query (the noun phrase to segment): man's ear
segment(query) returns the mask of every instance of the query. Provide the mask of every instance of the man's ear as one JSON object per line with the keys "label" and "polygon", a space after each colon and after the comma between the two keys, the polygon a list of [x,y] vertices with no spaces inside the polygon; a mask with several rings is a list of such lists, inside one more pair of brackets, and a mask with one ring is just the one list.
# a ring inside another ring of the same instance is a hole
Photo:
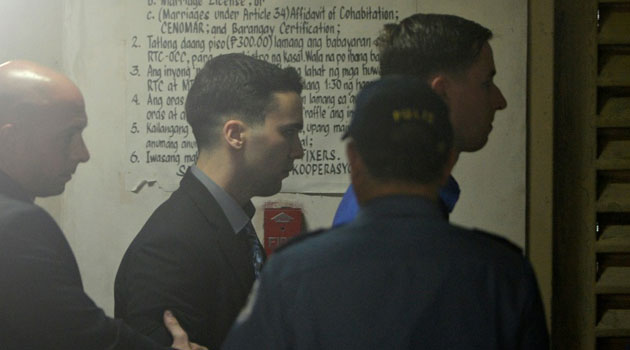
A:
{"label": "man's ear", "polygon": [[429,79],[429,85],[444,101],[448,101],[448,77],[443,74],[437,74]]}
{"label": "man's ear", "polygon": [[7,133],[11,132],[14,127],[15,129],[15,125],[12,123],[7,123],[3,124],[0,124],[0,136],[6,136]]}
{"label": "man's ear", "polygon": [[16,130],[15,124],[11,123],[6,123],[1,125],[0,126],[0,144],[3,149],[12,148],[13,145],[15,140],[15,128]]}
{"label": "man's ear", "polygon": [[244,144],[244,138],[243,134],[247,127],[242,121],[238,120],[229,120],[224,124],[223,131],[223,136],[229,146],[235,149],[241,149]]}
{"label": "man's ear", "polygon": [[350,173],[351,181],[355,186],[362,181],[365,171],[365,166],[359,154],[354,141],[350,140],[346,146],[346,152],[351,171]]}

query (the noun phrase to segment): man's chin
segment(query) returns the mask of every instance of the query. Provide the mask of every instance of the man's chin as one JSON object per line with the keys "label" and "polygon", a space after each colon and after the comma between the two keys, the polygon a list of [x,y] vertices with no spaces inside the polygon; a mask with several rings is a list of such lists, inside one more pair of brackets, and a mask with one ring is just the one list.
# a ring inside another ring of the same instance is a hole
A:
{"label": "man's chin", "polygon": [[257,196],[264,197],[272,196],[280,192],[282,186],[282,182],[278,181],[277,183],[271,184],[268,185],[263,188],[260,189],[257,195]]}
{"label": "man's chin", "polygon": [[477,140],[474,142],[469,142],[465,145],[457,145],[456,148],[461,152],[475,152],[481,150],[486,145],[488,141],[488,137],[485,137],[485,138],[481,140]]}
{"label": "man's chin", "polygon": [[65,189],[65,186],[66,182],[62,183],[64,184],[59,185],[49,186],[45,188],[40,189],[35,195],[37,197],[50,197],[59,195],[63,193]]}

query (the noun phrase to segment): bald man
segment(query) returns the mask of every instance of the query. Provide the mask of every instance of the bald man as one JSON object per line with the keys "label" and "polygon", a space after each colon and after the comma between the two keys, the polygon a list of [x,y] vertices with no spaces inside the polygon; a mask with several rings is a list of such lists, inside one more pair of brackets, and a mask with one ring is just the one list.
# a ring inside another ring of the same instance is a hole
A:
{"label": "bald man", "polygon": [[[66,77],[59,73],[31,62],[13,61],[0,65],[0,282],[0,350],[23,349],[166,349],[132,330],[120,321],[107,317],[84,292],[77,264],[70,247],[58,225],[44,210],[33,203],[35,197],[43,197],[61,194],[80,162],[89,160],[89,154],[81,134],[87,123],[84,101],[78,88]],[[173,347],[183,350],[201,348],[188,342],[188,338],[170,312],[165,312],[164,321],[174,337]]]}

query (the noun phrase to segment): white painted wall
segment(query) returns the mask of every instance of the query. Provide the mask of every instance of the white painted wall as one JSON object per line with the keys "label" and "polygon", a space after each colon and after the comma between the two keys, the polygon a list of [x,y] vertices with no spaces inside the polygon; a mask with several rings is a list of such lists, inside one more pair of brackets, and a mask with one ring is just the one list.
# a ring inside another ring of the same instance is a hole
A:
{"label": "white painted wall", "polygon": [[0,62],[15,59],[26,59],[39,62],[54,68],[60,68],[62,60],[62,28],[63,0],[32,0],[27,3],[22,0],[3,0],[0,15],[0,43],[2,50],[0,50]]}
{"label": "white painted wall", "polygon": [[[80,165],[73,179],[67,186],[64,194],[56,198],[40,201],[57,219],[67,236],[76,254],[88,294],[111,315],[113,311],[113,280],[123,253],[148,216],[169,195],[156,186],[146,187],[137,194],[124,191],[125,131],[125,21],[124,0],[95,1],[91,0],[40,0],[36,1],[4,0],[0,20],[1,61],[15,57],[27,58],[60,69],[70,76],[82,90],[86,101],[89,124],[84,136],[93,158],[86,164]],[[454,171],[463,189],[462,197],[452,217],[453,221],[498,232],[522,246],[525,238],[525,80],[526,38],[523,34],[526,24],[526,2],[515,0],[485,0],[486,7],[473,7],[465,0],[450,0],[428,9],[418,6],[419,11],[446,12],[464,15],[491,28],[497,36],[492,42],[498,73],[496,80],[508,99],[508,110],[497,114],[494,131],[486,148],[474,154],[464,154]],[[310,230],[330,224],[340,197],[282,194],[269,198],[253,200],[259,209],[253,223],[262,235],[262,207],[268,202],[302,207]],[[520,16],[501,16],[501,12],[516,12]]]}

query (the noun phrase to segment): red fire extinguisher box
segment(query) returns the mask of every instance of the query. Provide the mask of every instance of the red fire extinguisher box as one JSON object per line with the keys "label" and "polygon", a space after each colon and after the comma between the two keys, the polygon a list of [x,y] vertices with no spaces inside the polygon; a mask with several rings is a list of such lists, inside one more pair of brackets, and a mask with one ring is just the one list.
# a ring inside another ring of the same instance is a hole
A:
{"label": "red fire extinguisher box", "polygon": [[275,249],[285,243],[291,238],[299,234],[302,226],[302,212],[300,208],[293,208],[286,207],[282,208],[264,208],[264,222],[263,226],[264,232],[264,245],[267,255],[272,254]]}

